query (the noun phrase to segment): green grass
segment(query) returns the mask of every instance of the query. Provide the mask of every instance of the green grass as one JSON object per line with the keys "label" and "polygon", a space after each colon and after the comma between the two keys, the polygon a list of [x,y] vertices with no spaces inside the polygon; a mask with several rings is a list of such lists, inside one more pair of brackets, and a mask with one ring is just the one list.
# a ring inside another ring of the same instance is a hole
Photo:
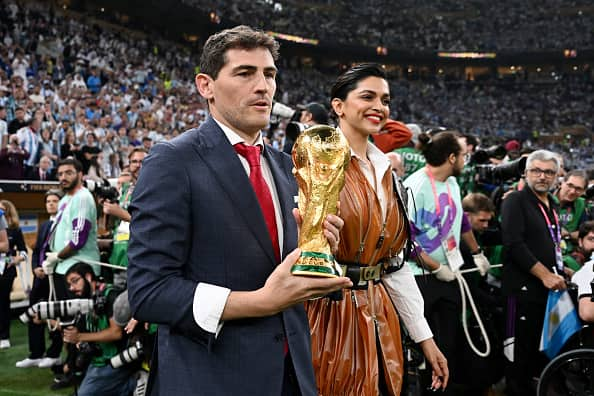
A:
{"label": "green grass", "polygon": [[[53,380],[53,374],[50,369],[30,368],[16,368],[14,363],[27,357],[29,353],[27,335],[27,327],[17,319],[11,320],[11,348],[0,350],[0,396],[52,396],[69,395],[73,393],[74,388],[68,388],[57,391],[49,390]],[[49,345],[47,340],[45,345]]]}

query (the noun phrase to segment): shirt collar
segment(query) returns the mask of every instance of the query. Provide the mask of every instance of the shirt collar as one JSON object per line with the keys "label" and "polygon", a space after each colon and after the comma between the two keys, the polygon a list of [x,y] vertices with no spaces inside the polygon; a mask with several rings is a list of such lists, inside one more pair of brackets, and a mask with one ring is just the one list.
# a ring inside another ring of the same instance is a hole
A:
{"label": "shirt collar", "polygon": [[[247,144],[244,139],[235,132],[230,128],[217,120],[213,116],[213,119],[222,130],[233,147],[235,144],[242,143]],[[260,131],[254,145],[259,145],[264,146],[263,137],[262,139],[262,134]]]}
{"label": "shirt collar", "polygon": [[[391,166],[390,162],[383,152],[370,142],[368,142],[366,150],[366,154],[369,160],[378,171],[384,172],[390,168]],[[351,157],[354,157],[362,162],[363,159],[354,152],[351,147]]]}

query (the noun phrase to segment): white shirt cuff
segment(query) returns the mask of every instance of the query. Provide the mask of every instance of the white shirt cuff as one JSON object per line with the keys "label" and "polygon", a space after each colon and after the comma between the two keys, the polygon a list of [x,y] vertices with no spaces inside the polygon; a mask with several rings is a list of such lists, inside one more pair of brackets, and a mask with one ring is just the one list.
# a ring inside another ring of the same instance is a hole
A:
{"label": "white shirt cuff", "polygon": [[198,326],[207,332],[215,334],[216,339],[223,325],[221,318],[228,297],[231,291],[230,289],[206,283],[199,283],[196,288],[193,303],[193,317]]}

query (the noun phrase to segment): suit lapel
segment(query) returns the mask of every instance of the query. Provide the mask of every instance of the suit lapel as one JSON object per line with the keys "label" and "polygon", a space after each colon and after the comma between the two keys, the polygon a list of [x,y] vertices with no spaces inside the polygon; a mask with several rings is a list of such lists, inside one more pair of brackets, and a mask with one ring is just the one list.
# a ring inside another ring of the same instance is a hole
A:
{"label": "suit lapel", "polygon": [[297,239],[296,230],[296,224],[292,213],[295,190],[292,177],[287,177],[287,173],[292,171],[286,168],[283,159],[284,154],[272,149],[269,147],[265,147],[264,155],[268,161],[269,166],[274,179],[281,209],[282,224],[283,230],[283,236],[282,259],[294,248]]}
{"label": "suit lapel", "polygon": [[258,200],[247,175],[235,151],[222,131],[215,121],[210,118],[199,129],[200,137],[204,145],[196,142],[195,149],[210,169],[212,173],[225,191],[230,202],[235,207],[262,248],[269,257],[272,264],[276,266],[272,243],[268,235],[268,230]]}

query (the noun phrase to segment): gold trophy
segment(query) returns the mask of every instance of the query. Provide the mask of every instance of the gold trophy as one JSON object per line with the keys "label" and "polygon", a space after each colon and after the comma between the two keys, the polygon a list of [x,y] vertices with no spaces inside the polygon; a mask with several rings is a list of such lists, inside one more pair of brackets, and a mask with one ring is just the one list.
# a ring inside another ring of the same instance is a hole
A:
{"label": "gold trophy", "polygon": [[298,245],[301,250],[301,255],[291,269],[291,273],[295,275],[331,277],[338,276],[335,260],[328,242],[323,232],[323,224],[325,217],[329,214],[336,214],[339,195],[344,185],[344,172],[350,161],[350,148],[346,139],[339,130],[325,125],[318,125],[307,129],[300,134],[293,147],[292,154],[294,166],[293,172],[296,177],[299,187],[299,194],[298,205],[302,218]]}

